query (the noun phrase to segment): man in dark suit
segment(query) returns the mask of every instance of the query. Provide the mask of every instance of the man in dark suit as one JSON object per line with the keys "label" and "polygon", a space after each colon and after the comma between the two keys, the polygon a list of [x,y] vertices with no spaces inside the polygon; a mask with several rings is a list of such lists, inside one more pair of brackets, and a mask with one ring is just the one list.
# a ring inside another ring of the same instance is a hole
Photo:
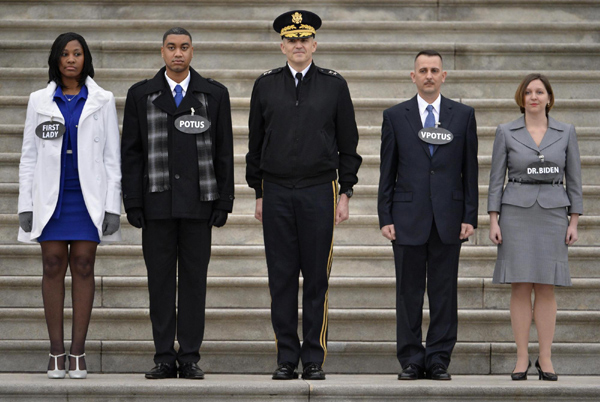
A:
{"label": "man in dark suit", "polygon": [[[458,265],[461,243],[474,233],[477,223],[478,195],[478,171],[476,122],[473,108],[453,101],[440,95],[440,88],[446,77],[440,53],[433,51],[422,51],[416,57],[411,77],[418,90],[418,96],[383,111],[383,116],[378,211],[380,226],[383,236],[392,241],[396,268],[397,356],[403,369],[398,379],[414,380],[426,377],[436,380],[451,380],[447,369],[457,336],[457,287]],[[422,127],[442,127],[452,134],[452,140],[444,144],[431,144],[422,140],[419,132]],[[424,348],[421,330],[423,301],[426,283],[430,310],[430,323]]]}
{"label": "man in dark suit", "polygon": [[[211,248],[211,227],[223,227],[233,206],[234,192],[233,167],[233,138],[229,95],[226,87],[211,79],[205,79],[189,66],[193,53],[191,34],[182,28],[172,28],[164,34],[161,52],[165,65],[153,78],[133,85],[128,91],[124,114],[122,141],[122,178],[123,198],[129,224],[142,229],[142,248],[147,269],[150,300],[150,313],[155,347],[154,368],[145,374],[148,379],[176,378],[178,368],[180,378],[203,379],[204,374],[197,364],[204,331],[206,282]],[[179,344],[179,351],[174,349],[175,333]],[[176,309],[176,293],[179,301]]]}

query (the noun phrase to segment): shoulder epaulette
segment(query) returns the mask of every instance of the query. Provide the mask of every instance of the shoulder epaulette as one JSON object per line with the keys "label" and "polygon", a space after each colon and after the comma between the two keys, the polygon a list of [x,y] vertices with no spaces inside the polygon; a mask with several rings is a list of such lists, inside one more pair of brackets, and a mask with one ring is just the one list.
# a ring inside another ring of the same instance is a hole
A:
{"label": "shoulder epaulette", "polygon": [[130,90],[142,85],[146,83],[147,81],[148,83],[148,79],[144,79],[144,80],[138,82],[134,84],[130,87]]}
{"label": "shoulder epaulette", "polygon": [[335,77],[343,80],[343,77],[337,72],[333,70],[329,69],[322,68],[318,68],[318,71],[323,74],[329,76]]}
{"label": "shoulder epaulette", "polygon": [[278,73],[282,71],[283,71],[283,67],[279,67],[271,70],[268,70],[261,74],[258,78],[259,79],[263,78],[264,77]]}
{"label": "shoulder epaulette", "polygon": [[208,82],[224,89],[227,89],[226,86],[219,82],[211,78],[207,78],[207,80]]}

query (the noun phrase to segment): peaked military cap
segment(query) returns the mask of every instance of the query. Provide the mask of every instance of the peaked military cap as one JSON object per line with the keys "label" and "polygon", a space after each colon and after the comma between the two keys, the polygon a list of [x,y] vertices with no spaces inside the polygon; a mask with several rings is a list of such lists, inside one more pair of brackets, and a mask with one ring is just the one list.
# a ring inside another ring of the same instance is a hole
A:
{"label": "peaked military cap", "polygon": [[309,11],[301,10],[295,10],[284,13],[275,19],[273,25],[274,30],[283,38],[306,38],[316,35],[316,30],[319,29],[322,23],[321,18],[316,14]]}

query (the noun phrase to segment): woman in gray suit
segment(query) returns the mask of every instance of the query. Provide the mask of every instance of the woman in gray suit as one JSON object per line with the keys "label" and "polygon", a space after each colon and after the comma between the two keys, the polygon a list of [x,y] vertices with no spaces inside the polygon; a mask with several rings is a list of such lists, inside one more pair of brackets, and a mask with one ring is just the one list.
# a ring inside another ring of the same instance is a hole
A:
{"label": "woman in gray suit", "polygon": [[[535,364],[541,380],[557,381],[551,360],[551,348],[554,334],[557,310],[553,286],[571,286],[567,255],[568,247],[578,240],[577,227],[579,215],[583,212],[580,157],[574,125],[556,121],[548,115],[554,103],[554,95],[548,79],[540,74],[530,74],[523,79],[516,92],[515,100],[524,115],[515,121],[498,126],[494,143],[489,185],[488,210],[490,217],[490,239],[499,249],[492,283],[510,283],[512,292],[510,306],[512,328],[517,346],[517,364],[511,376],[513,380],[527,380],[527,369],[531,366],[528,354],[529,333],[533,315],[538,332],[539,356]],[[535,294],[535,303],[531,304],[532,290]],[[507,170],[508,181],[503,189]]]}

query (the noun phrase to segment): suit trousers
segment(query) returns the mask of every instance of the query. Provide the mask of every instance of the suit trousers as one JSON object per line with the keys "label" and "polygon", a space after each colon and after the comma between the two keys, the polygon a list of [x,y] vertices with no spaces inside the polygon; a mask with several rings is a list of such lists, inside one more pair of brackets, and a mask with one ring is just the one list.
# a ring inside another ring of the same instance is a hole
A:
{"label": "suit trousers", "polygon": [[[300,359],[305,367],[309,363],[323,364],[327,353],[328,309],[328,282],[332,261],[334,219],[337,202],[337,182],[333,182],[302,188],[289,188],[273,183],[263,182],[263,221],[264,239],[271,298],[271,317],[276,339],[278,363],[290,363],[297,366]],[[302,324],[303,342],[301,346],[298,334],[298,296],[300,271],[304,277],[302,303]]]}
{"label": "suit trousers", "polygon": [[[150,301],[150,312],[155,350],[154,363],[196,362],[200,360],[199,350],[204,336],[206,289],[208,265],[211,251],[211,229],[205,220],[183,219],[146,220],[146,228],[142,230],[142,248],[147,270]],[[180,345],[177,353],[174,347],[175,335]]]}
{"label": "suit trousers", "polygon": [[[400,245],[393,243],[396,274],[397,355],[400,364],[404,368],[409,364],[416,364],[427,370],[437,363],[449,367],[451,354],[457,339],[457,286],[458,266],[461,244],[443,244],[440,238],[434,221],[426,244],[417,246]],[[425,348],[422,343],[422,327],[423,305],[425,289],[428,295],[430,315],[430,319]]]}

